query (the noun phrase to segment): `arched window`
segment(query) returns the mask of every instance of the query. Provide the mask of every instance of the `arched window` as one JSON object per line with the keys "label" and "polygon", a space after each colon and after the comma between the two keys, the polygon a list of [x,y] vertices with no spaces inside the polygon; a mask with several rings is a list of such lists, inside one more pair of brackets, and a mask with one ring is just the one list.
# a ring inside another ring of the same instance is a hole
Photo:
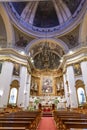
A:
{"label": "arched window", "polygon": [[84,104],[86,101],[85,93],[83,88],[78,88],[77,91],[79,104]]}
{"label": "arched window", "polygon": [[85,86],[83,82],[84,81],[78,80],[77,79],[76,83],[75,87],[76,86],[77,97],[78,101],[78,105],[82,105],[81,106],[86,103],[86,99]]}
{"label": "arched window", "polygon": [[15,80],[13,81],[12,82],[10,88],[9,97],[8,101],[8,105],[16,106],[17,102],[18,93],[19,85],[19,81]]}
{"label": "arched window", "polygon": [[9,104],[16,104],[17,98],[17,88],[12,88],[10,92]]}

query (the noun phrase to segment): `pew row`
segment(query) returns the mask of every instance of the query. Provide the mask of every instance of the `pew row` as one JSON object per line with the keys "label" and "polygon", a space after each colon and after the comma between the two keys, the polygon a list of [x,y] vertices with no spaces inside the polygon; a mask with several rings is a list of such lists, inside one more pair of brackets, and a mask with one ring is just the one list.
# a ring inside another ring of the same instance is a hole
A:
{"label": "pew row", "polygon": [[87,115],[85,114],[80,113],[76,112],[66,111],[54,111],[54,117],[56,124],[58,130],[66,130],[72,128],[87,128]]}
{"label": "pew row", "polygon": [[40,119],[41,117],[41,112],[39,111],[22,111],[13,113],[7,114],[3,115],[5,116],[0,116],[0,127],[4,127],[3,128],[7,127],[11,128],[12,127],[15,129],[19,127],[21,127],[26,130],[36,130],[37,127]]}

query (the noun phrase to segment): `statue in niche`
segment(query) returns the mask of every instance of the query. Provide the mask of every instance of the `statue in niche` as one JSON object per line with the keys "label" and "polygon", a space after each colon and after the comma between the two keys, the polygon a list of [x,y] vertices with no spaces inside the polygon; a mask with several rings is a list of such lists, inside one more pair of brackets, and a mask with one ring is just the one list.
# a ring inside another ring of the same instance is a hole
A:
{"label": "statue in niche", "polygon": [[37,90],[37,83],[35,81],[34,89]]}
{"label": "statue in niche", "polygon": [[34,89],[34,82],[32,80],[31,85],[31,89]]}
{"label": "statue in niche", "polygon": [[82,100],[81,98],[82,102],[83,104],[85,100],[85,97],[83,91],[81,91],[80,93]]}
{"label": "statue in niche", "polygon": [[77,91],[78,95],[79,104],[84,104],[86,101],[85,93],[83,88],[80,87],[80,89],[79,87]]}
{"label": "statue in niche", "polygon": [[60,86],[58,82],[56,86],[57,88],[58,91],[60,88]]}

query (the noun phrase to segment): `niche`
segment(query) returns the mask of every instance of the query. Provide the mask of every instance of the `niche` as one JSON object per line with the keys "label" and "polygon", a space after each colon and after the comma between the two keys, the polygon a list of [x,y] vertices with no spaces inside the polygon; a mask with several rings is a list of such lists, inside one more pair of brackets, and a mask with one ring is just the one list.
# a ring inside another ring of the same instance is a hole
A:
{"label": "niche", "polygon": [[78,105],[84,105],[86,103],[86,99],[85,86],[83,82],[84,81],[78,80],[76,82],[76,89],[78,102]]}
{"label": "niche", "polygon": [[10,88],[9,96],[8,105],[16,106],[17,102],[18,93],[19,87],[19,81],[15,80],[13,81],[12,82]]}

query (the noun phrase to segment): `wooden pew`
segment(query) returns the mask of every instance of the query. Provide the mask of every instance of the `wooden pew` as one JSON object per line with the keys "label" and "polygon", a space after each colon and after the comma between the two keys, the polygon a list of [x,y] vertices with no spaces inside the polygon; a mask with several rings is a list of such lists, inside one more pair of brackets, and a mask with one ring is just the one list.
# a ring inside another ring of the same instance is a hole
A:
{"label": "wooden pew", "polygon": [[33,128],[37,127],[38,124],[41,116],[41,112],[39,111],[19,111],[21,112],[16,113],[18,112],[14,113],[12,113],[8,116],[12,117],[23,118],[27,117],[25,118],[32,118],[30,117],[34,118],[34,119],[31,125],[31,129],[33,126]]}
{"label": "wooden pew", "polygon": [[0,130],[26,130],[26,128],[24,127],[0,127]]}
{"label": "wooden pew", "polygon": [[28,121],[0,121],[0,127],[6,127],[4,126],[13,127],[26,127],[24,128],[28,129],[30,124],[31,124],[31,120],[30,122]]}
{"label": "wooden pew", "polygon": [[13,127],[22,127],[20,126],[24,127],[24,125],[27,129],[32,130],[30,129],[35,130],[38,124],[37,124],[40,119],[40,113],[42,112],[38,112],[34,111],[36,112],[21,111],[21,112],[12,113],[8,114],[3,115],[5,116],[0,116],[0,126],[3,126],[8,127],[6,126]]}
{"label": "wooden pew", "polygon": [[64,111],[65,112],[60,111],[62,112],[57,111],[59,112],[54,112],[54,118],[56,122],[58,130],[66,130],[70,128],[87,128],[87,115],[75,112],[70,112]]}
{"label": "wooden pew", "polygon": [[80,128],[84,129],[85,128],[86,130],[87,126],[87,122],[79,122],[81,121],[77,122],[78,121],[74,122],[64,122],[65,128],[65,130],[69,129],[70,128],[79,128],[80,130]]}

